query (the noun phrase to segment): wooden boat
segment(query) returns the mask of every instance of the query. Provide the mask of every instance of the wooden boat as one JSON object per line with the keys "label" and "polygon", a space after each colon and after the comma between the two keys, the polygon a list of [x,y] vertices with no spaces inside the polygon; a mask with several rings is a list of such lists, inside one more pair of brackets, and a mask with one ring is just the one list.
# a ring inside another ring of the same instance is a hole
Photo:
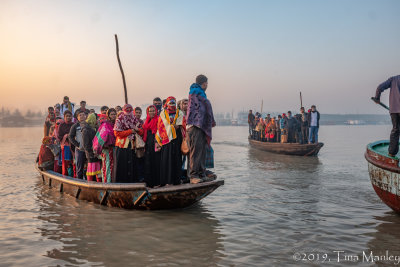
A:
{"label": "wooden boat", "polygon": [[286,143],[270,142],[265,142],[259,141],[249,138],[249,142],[251,146],[255,148],[273,153],[302,156],[316,156],[324,145],[323,143],[311,144]]}
{"label": "wooden boat", "polygon": [[211,193],[220,186],[224,184],[224,180],[217,180],[196,184],[184,184],[172,186],[167,186],[156,188],[149,188],[143,183],[100,183],[77,179],[70,177],[61,175],[52,171],[43,171],[39,170],[43,184],[51,188],[67,194],[78,199],[112,207],[116,207],[128,209],[153,210],[184,208],[190,206],[199,201]]}
{"label": "wooden boat", "polygon": [[371,183],[376,193],[384,203],[396,212],[400,213],[400,191],[399,182],[400,174],[399,159],[396,157],[389,157],[388,152],[389,140],[384,140],[368,144],[365,154],[365,157],[368,162],[368,167]]}

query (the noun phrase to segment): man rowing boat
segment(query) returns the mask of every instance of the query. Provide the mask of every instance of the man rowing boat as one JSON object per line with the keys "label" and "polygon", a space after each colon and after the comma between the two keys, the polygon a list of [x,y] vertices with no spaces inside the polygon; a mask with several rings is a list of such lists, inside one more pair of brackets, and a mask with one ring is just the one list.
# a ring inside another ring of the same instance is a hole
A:
{"label": "man rowing boat", "polygon": [[390,141],[388,151],[389,156],[395,157],[399,150],[400,121],[400,75],[394,76],[379,85],[376,90],[376,95],[373,100],[378,104],[380,103],[380,97],[382,92],[390,87],[389,104],[389,110],[392,122],[393,127],[390,136]]}

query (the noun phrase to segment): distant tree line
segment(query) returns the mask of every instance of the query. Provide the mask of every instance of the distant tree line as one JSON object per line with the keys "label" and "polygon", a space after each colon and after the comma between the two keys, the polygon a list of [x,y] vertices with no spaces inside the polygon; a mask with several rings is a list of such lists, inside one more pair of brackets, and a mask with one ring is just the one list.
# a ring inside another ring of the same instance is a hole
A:
{"label": "distant tree line", "polygon": [[0,110],[0,117],[12,116],[16,116],[20,117],[21,116],[29,118],[39,117],[43,117],[44,115],[42,111],[38,111],[36,112],[29,109],[25,112],[27,113],[23,113],[17,108],[13,110],[11,110],[7,108],[2,107]]}

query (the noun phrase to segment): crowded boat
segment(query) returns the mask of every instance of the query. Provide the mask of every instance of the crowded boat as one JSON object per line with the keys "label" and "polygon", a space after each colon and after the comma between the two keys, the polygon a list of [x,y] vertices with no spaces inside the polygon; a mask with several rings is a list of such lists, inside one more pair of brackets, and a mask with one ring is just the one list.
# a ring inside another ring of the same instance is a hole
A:
{"label": "crowded boat", "polygon": [[278,143],[288,143],[311,144],[318,144],[318,132],[319,128],[320,114],[317,110],[315,105],[312,105],[310,109],[306,113],[304,107],[300,107],[300,113],[293,115],[291,111],[281,114],[276,117],[271,117],[270,113],[264,118],[262,118],[262,114],[257,111],[254,115],[252,110],[249,110],[248,118],[249,130],[249,139],[265,142]]}
{"label": "crowded boat", "polygon": [[171,96],[163,100],[159,97],[153,98],[153,104],[147,107],[145,111],[145,117],[142,121],[142,109],[128,104],[122,106],[110,107],[106,105],[102,106],[98,115],[94,109],[86,109],[86,101],[80,101],[80,106],[76,108],[67,95],[61,103],[48,107],[48,113],[44,125],[44,135],[37,159],[37,163],[40,170],[53,171],[65,176],[101,183],[145,183],[149,187],[158,187],[176,185],[187,183],[195,184],[215,180],[217,176],[209,169],[214,167],[213,150],[211,146],[212,134],[212,128],[215,124],[211,103],[207,98],[206,91],[208,84],[208,78],[203,75],[198,75],[195,82],[190,86],[189,97],[178,101],[175,97]]}

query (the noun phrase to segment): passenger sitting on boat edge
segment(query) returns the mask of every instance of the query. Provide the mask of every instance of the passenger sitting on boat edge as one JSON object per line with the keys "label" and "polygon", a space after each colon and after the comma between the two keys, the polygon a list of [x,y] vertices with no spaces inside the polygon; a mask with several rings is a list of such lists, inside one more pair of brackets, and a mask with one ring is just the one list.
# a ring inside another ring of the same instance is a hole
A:
{"label": "passenger sitting on boat edge", "polygon": [[199,183],[211,179],[215,179],[215,175],[210,171],[207,178],[206,174],[205,164],[207,147],[210,145],[212,138],[212,127],[216,126],[210,101],[209,101],[205,92],[208,87],[208,78],[204,75],[198,75],[196,78],[196,82],[190,86],[188,107],[187,120],[187,141],[189,149],[189,174],[191,183]]}
{"label": "passenger sitting on boat edge", "polygon": [[389,156],[395,157],[399,150],[400,121],[400,75],[399,75],[388,78],[389,79],[382,83],[377,87],[374,101],[377,103],[380,103],[380,97],[382,92],[390,87],[389,104],[389,112],[391,117],[392,123],[392,130],[390,136],[390,141],[388,151]]}
{"label": "passenger sitting on boat edge", "polygon": [[41,170],[53,170],[54,166],[54,155],[51,150],[48,146],[52,144],[52,142],[51,137],[47,136],[42,139],[42,143],[39,154],[38,154],[36,162],[38,163],[38,168]]}

